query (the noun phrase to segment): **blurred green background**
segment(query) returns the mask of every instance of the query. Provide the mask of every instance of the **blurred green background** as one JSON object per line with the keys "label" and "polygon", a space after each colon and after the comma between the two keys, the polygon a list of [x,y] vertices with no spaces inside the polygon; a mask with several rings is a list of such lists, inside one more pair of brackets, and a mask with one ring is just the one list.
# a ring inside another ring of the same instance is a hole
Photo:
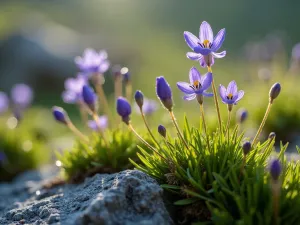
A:
{"label": "blurred green background", "polygon": [[[61,105],[67,110],[72,118],[80,118],[75,106],[64,104],[61,99],[61,93],[64,88],[64,79],[76,75],[77,70],[73,62],[75,56],[80,55],[87,46],[98,50],[106,49],[112,64],[120,64],[129,68],[132,75],[134,89],[141,89],[147,97],[155,98],[155,77],[161,75],[166,77],[173,89],[179,119],[184,113],[198,120],[199,113],[196,102],[184,102],[180,99],[182,95],[176,88],[176,81],[188,81],[188,70],[193,66],[197,67],[201,73],[205,73],[206,69],[201,68],[197,62],[188,60],[185,55],[189,49],[183,38],[183,31],[189,31],[198,35],[200,23],[204,20],[208,21],[211,25],[215,34],[224,26],[228,32],[222,50],[227,50],[227,56],[223,59],[217,59],[213,69],[217,85],[221,83],[225,85],[230,81],[234,79],[238,82],[239,88],[244,89],[249,96],[238,104],[247,108],[251,111],[250,116],[254,118],[254,112],[261,111],[252,126],[257,127],[268,101],[268,92],[273,80],[283,82],[289,72],[291,51],[293,45],[300,41],[300,31],[298,27],[300,2],[295,0],[285,1],[261,1],[257,0],[247,1],[238,0],[216,1],[142,0],[68,0],[62,1],[57,0],[45,1],[35,0],[5,1],[1,0],[0,7],[0,89],[7,92],[14,83],[24,82],[32,86],[35,91],[35,105],[49,108],[53,105]],[[113,82],[108,72],[105,90],[111,100],[111,108],[114,108],[113,93]],[[262,68],[266,68],[272,75],[271,81],[265,82],[258,79],[258,71]],[[212,107],[213,99],[208,99],[207,111],[210,117],[215,118],[215,113]],[[223,114],[225,121],[227,114]],[[224,113],[226,108],[222,105]],[[292,110],[298,110],[295,106]],[[158,121],[162,118],[158,115]]]}

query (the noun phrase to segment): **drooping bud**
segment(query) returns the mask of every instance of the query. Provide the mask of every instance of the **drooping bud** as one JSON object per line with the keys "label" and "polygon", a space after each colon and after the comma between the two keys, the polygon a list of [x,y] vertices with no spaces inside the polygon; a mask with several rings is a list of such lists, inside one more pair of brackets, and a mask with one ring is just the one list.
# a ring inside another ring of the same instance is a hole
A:
{"label": "drooping bud", "polygon": [[246,109],[242,108],[241,108],[237,111],[236,116],[237,123],[238,123],[242,124],[248,117],[248,111]]}
{"label": "drooping bud", "polygon": [[281,90],[281,86],[280,83],[275,83],[271,88],[269,94],[269,99],[270,103],[273,103],[273,100],[277,98]]}
{"label": "drooping bud", "polygon": [[250,152],[251,148],[251,142],[248,141],[244,143],[242,147],[244,155],[246,155]]}
{"label": "drooping bud", "polygon": [[56,106],[55,105],[52,109],[52,112],[55,119],[57,121],[64,124],[67,124],[69,120],[69,118],[66,112],[63,108]]}
{"label": "drooping bud", "polygon": [[135,96],[135,100],[137,104],[141,109],[144,103],[144,97],[143,93],[139,90],[137,92],[136,90]]}
{"label": "drooping bud", "polygon": [[276,137],[276,133],[275,132],[271,132],[268,137],[268,138],[272,140],[273,139]]}
{"label": "drooping bud", "polygon": [[129,124],[130,121],[131,107],[129,103],[125,98],[121,97],[120,96],[117,100],[117,107],[116,105],[117,113],[122,117],[122,121],[127,124]]}
{"label": "drooping bud", "polygon": [[162,137],[166,138],[166,129],[163,125],[159,125],[158,128],[158,132]]}
{"label": "drooping bud", "polygon": [[87,85],[84,85],[82,89],[82,95],[83,99],[86,104],[90,109],[93,112],[97,111],[96,110],[96,103],[97,97],[95,93],[92,88]]}
{"label": "drooping bud", "polygon": [[165,107],[167,109],[170,111],[172,111],[173,104],[172,95],[172,91],[169,85],[163,76],[156,78],[156,93],[161,102]]}
{"label": "drooping bud", "polygon": [[122,68],[121,66],[117,64],[116,66],[115,64],[112,68],[112,73],[115,79],[116,78],[121,76],[121,72]]}
{"label": "drooping bud", "polygon": [[277,181],[282,171],[282,167],[280,161],[278,159],[274,159],[276,160],[271,161],[270,166],[270,174],[273,180],[276,181]]}

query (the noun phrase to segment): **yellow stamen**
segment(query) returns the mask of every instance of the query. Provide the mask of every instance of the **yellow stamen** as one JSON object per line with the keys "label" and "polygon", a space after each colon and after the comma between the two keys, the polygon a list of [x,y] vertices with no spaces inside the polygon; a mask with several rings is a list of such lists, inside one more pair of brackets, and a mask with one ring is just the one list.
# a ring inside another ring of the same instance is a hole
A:
{"label": "yellow stamen", "polygon": [[228,99],[232,100],[233,96],[230,92],[227,96]]}
{"label": "yellow stamen", "polygon": [[197,80],[193,82],[194,87],[198,88],[199,84],[199,81]]}
{"label": "yellow stamen", "polygon": [[203,44],[207,49],[209,47],[210,41],[208,40],[204,40],[203,43]]}

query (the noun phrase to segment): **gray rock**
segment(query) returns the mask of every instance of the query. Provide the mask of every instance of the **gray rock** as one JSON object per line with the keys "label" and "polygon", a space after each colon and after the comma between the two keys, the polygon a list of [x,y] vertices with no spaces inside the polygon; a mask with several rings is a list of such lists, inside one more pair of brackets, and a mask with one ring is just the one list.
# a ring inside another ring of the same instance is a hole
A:
{"label": "gray rock", "polygon": [[[2,190],[6,190],[7,197],[6,204],[0,207],[0,224],[18,224],[21,220],[28,224],[39,224],[88,225],[156,225],[172,224],[172,221],[164,205],[162,198],[162,190],[154,179],[139,171],[135,170],[128,170],[114,174],[97,174],[91,178],[87,178],[82,184],[71,184],[55,187],[51,189],[45,189],[41,188],[43,180],[38,181],[37,177],[33,175],[34,181],[27,180],[22,177],[22,182],[16,181],[11,184],[0,184],[0,199],[4,199]],[[30,187],[27,186],[30,182]]]}

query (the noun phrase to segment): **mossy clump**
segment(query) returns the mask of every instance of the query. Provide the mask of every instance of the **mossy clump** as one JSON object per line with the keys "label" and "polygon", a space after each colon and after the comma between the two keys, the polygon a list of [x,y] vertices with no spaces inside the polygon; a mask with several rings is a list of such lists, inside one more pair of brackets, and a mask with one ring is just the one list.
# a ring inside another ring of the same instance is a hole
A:
{"label": "mossy clump", "polygon": [[62,162],[63,175],[66,180],[72,183],[77,183],[83,181],[84,178],[91,176],[97,173],[113,173],[128,169],[132,169],[133,165],[128,160],[128,158],[132,158],[133,162],[138,160],[136,154],[138,150],[136,139],[132,133],[119,129],[115,129],[117,130],[104,132],[107,138],[107,142],[103,140],[103,139],[99,133],[95,132],[89,137],[89,143],[79,140],[75,143],[72,149],[63,151],[62,153],[57,153],[57,158]]}

